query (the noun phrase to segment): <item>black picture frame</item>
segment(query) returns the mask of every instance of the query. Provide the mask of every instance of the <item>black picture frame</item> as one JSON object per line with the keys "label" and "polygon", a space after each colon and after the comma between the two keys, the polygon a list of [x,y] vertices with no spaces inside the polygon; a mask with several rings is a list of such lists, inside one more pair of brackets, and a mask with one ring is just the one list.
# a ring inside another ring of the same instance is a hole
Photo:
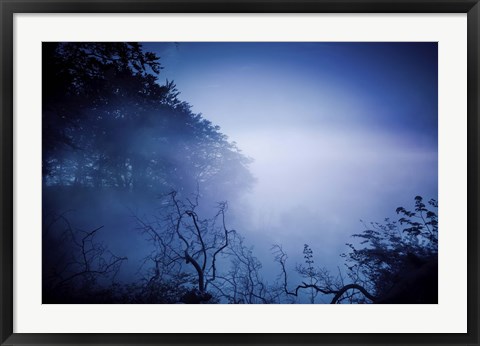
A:
{"label": "black picture frame", "polygon": [[[1,130],[0,183],[1,199],[0,218],[1,222],[0,243],[1,292],[0,307],[0,341],[2,345],[109,345],[194,345],[198,344],[241,345],[288,344],[294,345],[313,344],[350,344],[365,345],[370,344],[479,345],[479,257],[478,216],[479,176],[478,172],[479,146],[480,46],[479,24],[480,12],[479,0],[285,0],[201,0],[197,1],[191,0],[116,0],[82,1],[48,0],[32,1],[0,0],[1,22],[1,76],[0,80]],[[467,132],[468,152],[468,210],[468,332],[464,334],[346,334],[224,334],[220,333],[212,334],[87,334],[22,334],[13,332],[13,229],[14,180],[13,113],[13,17],[15,13],[343,13],[467,13],[468,71],[468,128]]]}

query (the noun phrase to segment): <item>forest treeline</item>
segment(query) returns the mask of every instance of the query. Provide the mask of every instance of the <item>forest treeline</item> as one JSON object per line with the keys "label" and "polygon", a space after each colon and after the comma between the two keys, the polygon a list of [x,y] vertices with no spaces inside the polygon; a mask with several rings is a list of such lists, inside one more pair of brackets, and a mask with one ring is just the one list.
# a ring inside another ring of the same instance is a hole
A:
{"label": "forest treeline", "polygon": [[[188,103],[180,100],[174,81],[159,82],[162,67],[157,54],[144,51],[140,43],[43,43],[43,106],[42,110],[43,154],[43,303],[272,303],[319,302],[319,294],[334,303],[436,303],[438,230],[435,200],[425,203],[420,196],[416,197],[413,211],[398,207],[399,221],[367,224],[362,232],[355,235],[347,253],[343,254],[345,267],[334,273],[315,264],[314,244],[303,247],[304,263],[290,264],[280,244],[272,246],[272,258],[278,266],[277,280],[269,283],[262,276],[262,265],[240,232],[230,228],[228,222],[228,205],[254,185],[254,178],[249,170],[250,159],[216,126],[199,114],[194,113]],[[144,255],[134,280],[118,280],[118,273],[128,260],[125,254],[112,253],[107,242],[99,240],[106,227],[97,221],[99,213],[110,213],[112,196],[117,200],[151,206],[148,215],[133,212],[137,233],[145,239]],[[85,209],[79,218],[76,208],[80,204]]]}
{"label": "forest treeline", "polygon": [[195,114],[188,103],[178,100],[179,93],[173,81],[159,82],[160,60],[153,52],[143,52],[139,43],[43,43],[43,152],[42,161],[44,186],[77,186],[85,188],[130,190],[144,193],[153,191],[157,194],[174,190],[180,193],[184,191],[193,192],[197,184],[201,185],[203,194],[217,190],[232,194],[249,188],[254,180],[248,169],[249,159],[213,124],[199,114]]}

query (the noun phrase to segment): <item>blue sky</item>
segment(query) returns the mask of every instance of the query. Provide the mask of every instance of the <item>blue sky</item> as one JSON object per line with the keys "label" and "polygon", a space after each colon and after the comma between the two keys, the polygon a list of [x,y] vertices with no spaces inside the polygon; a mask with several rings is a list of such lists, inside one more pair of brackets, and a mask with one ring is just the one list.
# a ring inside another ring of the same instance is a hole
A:
{"label": "blue sky", "polygon": [[221,127],[222,132],[229,136],[246,155],[254,159],[251,170],[258,182],[233,209],[235,227],[252,238],[258,253],[265,253],[264,263],[272,260],[266,249],[273,243],[281,243],[292,256],[296,253],[301,257],[304,243],[310,243],[319,265],[335,266],[351,234],[362,231],[360,220],[381,221],[386,217],[394,217],[397,206],[412,207],[415,195],[436,199],[438,192],[437,110],[438,60],[436,43],[317,43],[313,42],[257,43],[181,43],[144,43],[145,50],[159,53],[163,67],[159,80],[174,80],[181,94],[179,98],[190,103],[194,110]]}

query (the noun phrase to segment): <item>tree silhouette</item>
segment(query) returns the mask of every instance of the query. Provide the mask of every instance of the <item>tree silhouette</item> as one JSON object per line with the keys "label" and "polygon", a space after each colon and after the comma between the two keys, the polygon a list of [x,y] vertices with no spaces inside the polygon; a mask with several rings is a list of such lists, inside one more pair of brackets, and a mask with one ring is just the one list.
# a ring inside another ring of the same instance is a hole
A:
{"label": "tree silhouette", "polygon": [[[145,52],[139,43],[119,42],[113,43],[65,42],[61,43],[43,43],[42,150],[43,205],[44,215],[70,209],[79,209],[73,218],[72,225],[83,217],[82,224],[91,224],[90,220],[100,218],[114,223],[120,204],[126,214],[132,205],[146,210],[149,214],[160,194],[169,196],[170,202],[160,207],[162,215],[169,218],[168,228],[160,230],[162,235],[176,237],[175,242],[149,234],[156,247],[154,254],[147,254],[147,263],[154,263],[153,272],[145,275],[144,280],[116,287],[108,299],[121,302],[160,302],[167,303],[197,299],[189,295],[193,281],[196,286],[196,296],[213,303],[214,298],[207,299],[209,286],[217,280],[219,258],[223,255],[232,233],[200,219],[196,206],[185,199],[201,189],[207,204],[222,199],[232,200],[252,186],[254,180],[248,168],[251,161],[219,128],[199,114],[193,113],[189,104],[179,99],[179,93],[173,81],[158,82],[162,67],[158,56],[150,52]],[[92,248],[84,251],[107,266],[93,271],[89,259],[82,259],[82,250],[72,252],[72,260],[79,262],[79,267],[71,271],[75,279],[110,270],[107,252],[99,253],[98,249],[105,249],[94,239],[98,232],[95,225],[91,228],[94,232],[76,230],[70,232],[70,249],[89,244]],[[55,281],[47,272],[58,266],[53,262],[47,261],[44,273],[44,284],[53,287],[66,280],[61,286],[70,281],[66,272],[55,272]],[[44,232],[43,249],[54,249],[63,235]],[[218,214],[210,222],[219,222],[227,208],[227,203],[219,204]],[[91,286],[98,290],[102,287],[101,280],[91,280]],[[49,219],[44,217],[43,230],[49,230]],[[186,271],[180,270],[177,260],[181,260]],[[174,222],[179,222],[176,231]]]}
{"label": "tree silhouette", "polygon": [[[313,253],[309,246],[305,244],[304,251],[307,267],[298,264],[295,271],[308,281],[289,289],[287,269],[287,255],[279,244],[273,247],[276,262],[280,264],[283,289],[285,296],[298,297],[303,290],[308,290],[332,296],[331,304],[346,302],[353,303],[366,303],[370,302],[379,303],[437,303],[438,297],[438,221],[436,211],[438,207],[437,202],[433,199],[428,202],[428,208],[421,196],[415,196],[414,212],[401,207],[397,208],[396,212],[402,217],[397,221],[392,221],[387,218],[384,223],[372,222],[368,227],[364,222],[365,230],[352,236],[361,240],[359,244],[346,243],[351,252],[340,255],[345,258],[346,274],[350,283],[345,284],[345,276],[340,272],[334,277],[326,268],[313,268]],[[314,296],[310,294],[310,301]]]}
{"label": "tree silhouette", "polygon": [[[380,299],[385,296],[408,275],[426,265],[432,268],[432,277],[428,280],[435,281],[436,271],[435,267],[438,254],[438,221],[436,212],[438,205],[436,201],[431,199],[426,206],[421,196],[415,196],[414,212],[401,207],[397,208],[396,212],[401,216],[397,222],[386,218],[384,224],[371,222],[362,233],[353,235],[361,241],[362,248],[358,248],[351,244],[346,244],[353,250],[345,255],[349,277],[353,280],[361,283],[368,290]],[[436,300],[434,293],[422,294],[418,291],[418,296],[412,295],[410,299],[413,302],[429,302]],[[436,287],[437,283],[433,281],[432,285]],[[416,287],[417,292],[420,287]]]}
{"label": "tree silhouette", "polygon": [[154,250],[145,259],[151,266],[146,279],[149,285],[153,283],[164,283],[174,281],[180,277],[185,279],[181,286],[188,292],[181,297],[181,301],[187,303],[206,303],[222,299],[232,303],[266,303],[271,301],[267,286],[262,280],[259,273],[261,266],[260,262],[253,256],[252,251],[244,245],[244,241],[235,230],[228,229],[226,223],[226,215],[229,205],[225,202],[218,203],[215,215],[209,218],[201,218],[198,211],[200,197],[198,193],[191,198],[180,200],[175,191],[165,196],[162,202],[162,212],[153,220],[145,220],[137,217],[140,230],[152,244]]}
{"label": "tree silhouette", "polygon": [[43,177],[45,186],[74,186],[92,188],[110,188],[121,190],[156,193],[174,190],[188,194],[194,191],[197,183],[215,195],[214,186],[231,195],[247,188],[254,182],[248,169],[249,159],[213,124],[198,114],[193,113],[189,104],[178,99],[179,92],[172,80],[160,85],[158,78],[161,67],[158,57],[152,53],[143,51],[139,43],[43,43]]}

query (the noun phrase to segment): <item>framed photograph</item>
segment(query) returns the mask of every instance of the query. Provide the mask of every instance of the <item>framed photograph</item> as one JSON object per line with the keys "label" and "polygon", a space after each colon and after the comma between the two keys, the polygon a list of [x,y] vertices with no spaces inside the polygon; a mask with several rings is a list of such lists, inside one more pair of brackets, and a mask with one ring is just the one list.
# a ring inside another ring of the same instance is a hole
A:
{"label": "framed photograph", "polygon": [[243,2],[163,1],[27,2],[2,0],[1,89],[2,118],[1,191],[1,345],[92,344],[164,345],[173,344],[421,344],[478,345],[478,211],[479,1],[379,1]]}

